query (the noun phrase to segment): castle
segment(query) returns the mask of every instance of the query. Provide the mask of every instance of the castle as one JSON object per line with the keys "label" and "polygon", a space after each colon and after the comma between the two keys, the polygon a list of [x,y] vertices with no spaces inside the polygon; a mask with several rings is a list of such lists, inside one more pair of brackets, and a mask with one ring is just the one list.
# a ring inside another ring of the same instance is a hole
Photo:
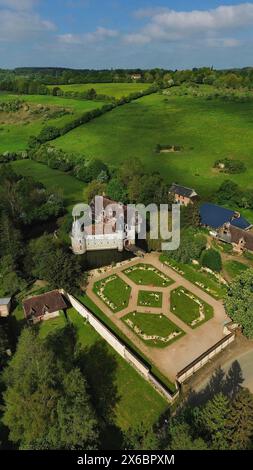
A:
{"label": "castle", "polygon": [[122,204],[114,201],[107,197],[102,196],[98,196],[99,202],[97,206],[94,200],[90,203],[91,215],[91,220],[87,222],[81,218],[74,217],[71,236],[72,249],[74,254],[79,255],[86,253],[88,251],[116,249],[121,252],[125,249],[135,245],[136,232],[139,231],[139,220],[136,216],[136,213]]}

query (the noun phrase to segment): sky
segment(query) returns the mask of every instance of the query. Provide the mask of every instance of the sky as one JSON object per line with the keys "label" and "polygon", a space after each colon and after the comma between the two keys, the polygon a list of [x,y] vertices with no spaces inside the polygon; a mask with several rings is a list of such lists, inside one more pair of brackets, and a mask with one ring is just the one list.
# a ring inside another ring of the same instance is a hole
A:
{"label": "sky", "polygon": [[161,67],[169,69],[181,69],[205,66],[213,66],[217,68],[253,66],[253,2],[245,2],[233,0],[60,0],[0,0],[0,68],[11,68],[23,66],[53,66],[79,68],[146,68]]}

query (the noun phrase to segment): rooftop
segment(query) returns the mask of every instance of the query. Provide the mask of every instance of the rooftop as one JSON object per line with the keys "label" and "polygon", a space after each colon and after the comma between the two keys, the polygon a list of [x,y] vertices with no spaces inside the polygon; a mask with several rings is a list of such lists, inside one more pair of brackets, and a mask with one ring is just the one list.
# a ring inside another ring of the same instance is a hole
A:
{"label": "rooftop", "polygon": [[226,223],[230,222],[230,224],[234,226],[243,230],[249,229],[252,225],[243,217],[237,212],[211,203],[205,203],[201,205],[200,210],[201,224],[217,229],[224,225]]}
{"label": "rooftop", "polygon": [[32,317],[40,317],[48,313],[53,313],[67,308],[67,305],[63,296],[58,290],[56,290],[37,296],[31,297],[23,301],[23,306],[26,318],[28,319]]}
{"label": "rooftop", "polygon": [[8,305],[10,303],[11,299],[11,297],[7,297],[9,298],[0,298],[0,305]]}
{"label": "rooftop", "polygon": [[196,197],[197,195],[196,191],[194,189],[182,186],[175,183],[173,183],[170,189],[170,193],[172,193],[177,194],[181,196],[190,198],[192,197]]}

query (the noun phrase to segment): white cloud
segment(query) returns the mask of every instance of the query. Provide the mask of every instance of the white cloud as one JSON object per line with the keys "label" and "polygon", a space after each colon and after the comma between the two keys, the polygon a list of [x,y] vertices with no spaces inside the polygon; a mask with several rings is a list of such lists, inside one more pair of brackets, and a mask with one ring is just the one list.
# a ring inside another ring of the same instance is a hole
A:
{"label": "white cloud", "polygon": [[56,30],[56,26],[50,21],[42,19],[38,14],[28,11],[22,11],[2,10],[0,16],[0,41],[8,42],[12,43],[17,42],[28,39],[34,39],[39,37],[45,33],[51,32]]}
{"label": "white cloud", "polygon": [[94,43],[104,41],[104,40],[117,37],[119,35],[118,31],[101,27],[99,27],[93,32],[92,32],[81,34],[73,34],[69,33],[61,35],[58,36],[59,43],[60,42],[65,44],[76,45],[81,45],[87,43]]}
{"label": "white cloud", "polygon": [[[169,10],[158,12],[150,10],[137,11],[136,15],[145,15],[150,17],[150,21],[140,31],[125,35],[124,39],[126,43],[130,43],[143,44],[154,41],[172,41],[183,40],[192,37],[205,38],[211,35],[221,34],[225,35],[230,31],[239,31],[243,28],[253,25],[253,3],[242,3],[242,4],[231,6],[221,6],[215,9],[205,10],[181,11]],[[234,45],[237,45],[235,40],[227,39],[227,46],[231,48],[234,40]],[[226,45],[226,41],[224,38],[224,45]]]}

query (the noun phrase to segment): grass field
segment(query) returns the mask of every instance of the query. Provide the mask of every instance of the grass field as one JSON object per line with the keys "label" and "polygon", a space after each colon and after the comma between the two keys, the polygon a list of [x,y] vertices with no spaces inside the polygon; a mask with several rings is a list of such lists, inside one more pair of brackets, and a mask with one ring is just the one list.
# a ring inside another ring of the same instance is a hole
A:
{"label": "grass field", "polygon": [[[18,122],[10,123],[6,121],[6,113],[0,113],[0,153],[7,151],[18,151],[26,149],[29,137],[32,135],[38,135],[42,128],[46,126],[53,126],[61,128],[67,123],[73,120],[85,112],[102,106],[105,103],[92,101],[70,99],[66,99],[59,97],[36,95],[21,95],[1,94],[0,92],[0,102],[7,102],[17,100],[21,100],[28,104],[37,105],[49,106],[55,111],[59,108],[63,108],[70,112],[70,113],[63,116],[50,119],[39,115],[37,116],[33,115],[24,117],[24,113]],[[18,115],[17,113],[8,113],[8,120],[11,114],[17,119]]]}
{"label": "grass field", "polygon": [[34,161],[28,160],[20,160],[11,163],[13,168],[16,173],[25,176],[32,176],[35,180],[40,182],[45,185],[46,188],[50,190],[56,190],[62,191],[63,196],[67,206],[69,210],[72,210],[73,206],[77,203],[83,202],[83,192],[85,187],[85,183],[83,183],[75,178],[69,175],[58,170],[51,169],[47,166],[43,164]]}
{"label": "grass field", "polygon": [[150,87],[150,84],[138,83],[91,83],[87,84],[82,84],[60,85],[51,85],[47,87],[50,89],[55,88],[53,87],[58,86],[65,92],[76,92],[81,93],[91,89],[92,88],[96,90],[97,94],[101,94],[116,98],[120,98],[124,96],[127,96],[135,92],[143,91]]}
{"label": "grass field", "polygon": [[[151,425],[159,418],[160,414],[164,412],[168,406],[166,401],[127,363],[104,342],[109,354],[113,356],[116,364],[115,385],[117,390],[119,399],[115,407],[115,424],[120,427],[123,432],[130,427],[135,427],[140,423],[145,421],[146,424]],[[77,340],[82,348],[89,349],[97,343],[101,341],[101,338],[93,328],[83,320],[79,314],[72,309],[68,311],[68,320],[76,327],[77,333]],[[51,332],[64,327],[67,322],[62,314],[59,318],[42,323],[40,327],[40,334],[42,338],[46,338]],[[96,369],[93,373],[96,374]]]}
{"label": "grass field", "polygon": [[[218,99],[209,102],[204,98],[185,96],[171,96],[167,98],[159,94],[153,94],[116,109],[96,120],[71,132],[55,141],[55,145],[69,151],[83,152],[95,157],[100,157],[107,163],[117,166],[128,160],[130,165],[132,160],[139,158],[147,170],[159,170],[168,182],[176,181],[196,189],[206,200],[219,186],[228,177],[238,183],[243,189],[252,187],[253,171],[252,155],[253,151],[253,102],[245,103],[225,102]],[[225,157],[235,158],[244,161],[247,168],[247,172],[237,175],[226,175],[213,170],[214,162],[219,158]],[[157,154],[155,148],[157,144],[169,145],[178,145],[184,148],[181,152]]]}
{"label": "grass field", "polygon": [[[178,287],[178,288],[171,292],[171,311],[183,321],[189,325],[190,327],[195,328],[199,326],[213,317],[213,308],[209,305],[194,295],[189,291],[182,287]],[[200,317],[201,309],[204,316],[203,320],[197,321]]]}
{"label": "grass field", "polygon": [[162,306],[163,298],[163,294],[159,292],[143,291],[139,291],[138,298],[138,306],[145,306],[155,308],[161,308]]}
{"label": "grass field", "polygon": [[115,313],[125,308],[128,306],[131,292],[131,289],[122,279],[115,275],[109,277],[95,283],[93,289],[96,294],[105,304],[108,307]]}
{"label": "grass field", "polygon": [[174,282],[167,276],[151,265],[145,264],[140,263],[123,271],[125,275],[129,277],[132,281],[139,285],[146,285],[158,287],[167,287]]}
{"label": "grass field", "polygon": [[122,321],[142,339],[147,345],[155,347],[166,347],[184,334],[182,330],[174,324],[167,318],[163,315],[154,314],[146,313],[132,312],[123,317]]}
{"label": "grass field", "polygon": [[223,267],[225,271],[229,276],[232,279],[238,276],[244,272],[245,271],[249,269],[249,268],[250,267],[245,264],[235,260],[230,260],[225,262]]}

